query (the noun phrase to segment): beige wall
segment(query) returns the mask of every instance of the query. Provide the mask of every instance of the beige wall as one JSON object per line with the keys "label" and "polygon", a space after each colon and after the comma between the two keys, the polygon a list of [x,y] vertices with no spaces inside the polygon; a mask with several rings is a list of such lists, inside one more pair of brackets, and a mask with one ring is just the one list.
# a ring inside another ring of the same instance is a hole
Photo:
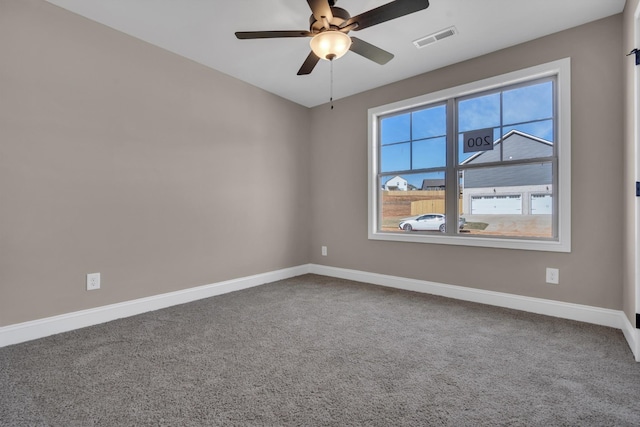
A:
{"label": "beige wall", "polygon": [[[309,110],[246,84],[38,0],[2,0],[0,10],[0,326],[308,263],[308,148]],[[85,292],[85,273],[102,272],[102,290]]]}
{"label": "beige wall", "polygon": [[[613,309],[622,309],[622,175],[623,134],[622,129],[622,64],[620,50],[622,39],[622,15],[608,18],[351,97],[336,102],[334,111],[323,105],[313,109],[311,128],[312,213],[311,262],[320,264],[569,302]],[[572,57],[572,220],[573,248],[570,254],[367,240],[367,109],[392,102],[551,61],[565,57]],[[560,268],[560,286],[545,284],[545,267]],[[611,206],[606,210],[592,210],[596,198],[601,206]],[[320,245],[327,245],[329,257],[320,256]],[[331,138],[326,137],[326,129],[330,129]]]}
{"label": "beige wall", "polygon": [[633,56],[625,57],[633,48],[639,48],[640,44],[635,38],[635,14],[640,2],[639,0],[627,0],[624,11],[623,30],[624,37],[620,56],[623,58],[624,86],[624,181],[623,189],[624,193],[624,255],[623,278],[623,310],[633,325],[635,325],[635,313],[639,311],[636,306],[637,256],[637,228],[636,213],[638,201],[635,196],[635,181],[639,179],[636,172],[637,152],[635,137],[635,131],[637,126],[638,114],[635,105],[635,99],[638,93],[635,82],[637,70]]}

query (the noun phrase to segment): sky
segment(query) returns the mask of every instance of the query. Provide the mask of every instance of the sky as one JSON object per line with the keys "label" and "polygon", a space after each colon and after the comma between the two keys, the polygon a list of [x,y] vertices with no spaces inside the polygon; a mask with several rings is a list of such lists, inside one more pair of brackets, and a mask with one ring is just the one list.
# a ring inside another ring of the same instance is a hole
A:
{"label": "sky", "polygon": [[[462,153],[463,133],[481,129],[492,128],[494,142],[513,129],[553,142],[554,138],[553,107],[553,81],[549,80],[498,92],[457,99],[458,147],[459,163],[475,153]],[[419,110],[383,118],[381,122],[381,157],[380,173],[404,171],[388,177],[400,175],[416,187],[421,187],[423,179],[444,179],[444,172],[414,174],[405,172],[411,170],[446,167],[446,105],[443,103],[429,106]],[[384,177],[383,184],[388,179]]]}

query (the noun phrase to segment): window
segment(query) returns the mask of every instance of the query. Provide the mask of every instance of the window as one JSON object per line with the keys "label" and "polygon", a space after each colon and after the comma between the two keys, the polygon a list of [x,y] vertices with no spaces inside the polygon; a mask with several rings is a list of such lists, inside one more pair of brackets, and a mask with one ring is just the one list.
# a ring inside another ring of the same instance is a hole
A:
{"label": "window", "polygon": [[[369,110],[369,239],[570,252],[570,62],[569,58],[449,89]],[[436,215],[440,222],[425,221],[425,215]]]}

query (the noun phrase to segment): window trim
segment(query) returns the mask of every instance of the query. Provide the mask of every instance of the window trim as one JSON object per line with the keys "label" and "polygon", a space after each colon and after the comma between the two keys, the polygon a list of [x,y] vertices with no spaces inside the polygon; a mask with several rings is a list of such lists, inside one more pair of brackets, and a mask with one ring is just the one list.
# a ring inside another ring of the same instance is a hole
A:
{"label": "window trim", "polygon": [[[571,70],[570,57],[496,76],[373,108],[368,110],[368,239],[375,240],[499,248],[559,252],[571,252]],[[557,88],[556,98],[557,106],[557,157],[558,161],[557,216],[558,235],[556,240],[538,240],[519,238],[504,238],[452,235],[429,235],[383,232],[378,230],[379,189],[377,184],[378,178],[378,156],[377,135],[379,131],[379,117],[420,107],[495,89],[499,89],[536,79],[556,76]]]}

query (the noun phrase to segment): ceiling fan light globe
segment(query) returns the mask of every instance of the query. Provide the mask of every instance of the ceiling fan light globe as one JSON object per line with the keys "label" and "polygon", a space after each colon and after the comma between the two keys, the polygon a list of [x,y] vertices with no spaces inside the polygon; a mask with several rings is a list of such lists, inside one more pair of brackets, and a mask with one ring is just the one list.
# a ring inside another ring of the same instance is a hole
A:
{"label": "ceiling fan light globe", "polygon": [[324,31],[316,35],[311,39],[310,44],[312,50],[320,59],[330,60],[337,59],[343,56],[349,49],[352,42],[350,37],[345,33],[335,30],[330,30],[328,31]]}

